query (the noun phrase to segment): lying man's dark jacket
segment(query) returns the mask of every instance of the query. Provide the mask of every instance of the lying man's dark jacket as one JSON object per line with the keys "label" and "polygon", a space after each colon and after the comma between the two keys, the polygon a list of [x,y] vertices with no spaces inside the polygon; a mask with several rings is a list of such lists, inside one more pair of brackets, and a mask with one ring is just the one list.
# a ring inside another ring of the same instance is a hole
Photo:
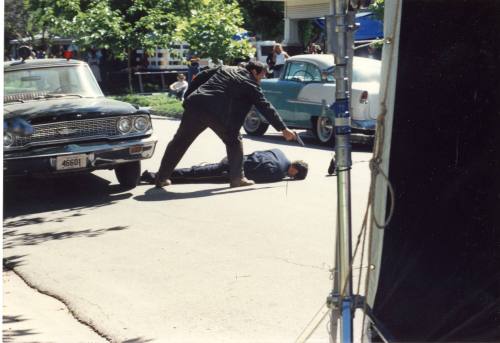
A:
{"label": "lying man's dark jacket", "polygon": [[[247,178],[256,182],[264,183],[280,181],[288,175],[287,172],[291,163],[281,150],[277,149],[262,151],[257,151],[251,154],[244,156],[244,172]],[[194,166],[190,168],[179,168],[174,170],[171,176],[172,183],[180,183],[218,181],[227,181],[228,177],[229,166],[225,158],[219,163],[217,163]],[[145,171],[141,178],[143,182],[154,183],[155,173]]]}
{"label": "lying man's dark jacket", "polygon": [[187,108],[192,106],[199,110],[206,111],[218,116],[222,119],[228,129],[239,130],[243,124],[245,118],[253,104],[257,109],[277,131],[281,131],[285,129],[285,125],[273,106],[266,100],[259,85],[255,80],[250,72],[244,68],[236,67],[227,67],[223,66],[217,68],[205,70],[197,75],[190,85],[185,95],[185,99],[183,105]]}
{"label": "lying man's dark jacket", "polygon": [[281,150],[277,149],[270,149],[272,150],[261,151],[257,151],[251,154],[244,156],[244,171],[247,178],[256,182],[273,182],[280,181],[287,176],[287,172],[291,164],[291,163]]}

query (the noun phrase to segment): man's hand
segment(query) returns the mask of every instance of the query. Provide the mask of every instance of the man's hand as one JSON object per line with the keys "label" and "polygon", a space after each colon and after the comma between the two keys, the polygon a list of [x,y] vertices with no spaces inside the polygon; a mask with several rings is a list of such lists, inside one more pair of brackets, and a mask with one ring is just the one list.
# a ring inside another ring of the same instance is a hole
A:
{"label": "man's hand", "polygon": [[296,140],[296,134],[295,132],[290,130],[287,128],[285,128],[285,129],[281,131],[283,136],[287,141],[291,141]]}

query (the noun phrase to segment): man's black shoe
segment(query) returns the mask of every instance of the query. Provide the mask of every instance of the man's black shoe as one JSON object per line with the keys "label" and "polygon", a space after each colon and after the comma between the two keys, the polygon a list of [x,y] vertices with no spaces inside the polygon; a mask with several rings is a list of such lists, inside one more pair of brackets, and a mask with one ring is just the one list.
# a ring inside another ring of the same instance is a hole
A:
{"label": "man's black shoe", "polygon": [[331,175],[336,175],[337,170],[337,166],[336,162],[334,158],[332,158],[332,159],[329,166],[328,170],[328,174]]}
{"label": "man's black shoe", "polygon": [[155,181],[155,173],[152,173],[147,170],[145,170],[142,174],[140,180],[141,181],[149,184],[153,184]]}

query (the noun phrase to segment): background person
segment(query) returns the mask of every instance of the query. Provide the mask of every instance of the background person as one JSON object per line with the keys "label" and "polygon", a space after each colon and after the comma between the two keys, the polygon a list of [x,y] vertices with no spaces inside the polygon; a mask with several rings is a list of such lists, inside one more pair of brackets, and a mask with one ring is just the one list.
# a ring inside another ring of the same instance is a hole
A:
{"label": "background person", "polygon": [[275,78],[279,77],[282,69],[285,63],[286,62],[284,61],[290,57],[287,52],[284,51],[281,44],[277,44],[274,46],[273,57],[273,77]]}
{"label": "background person", "polygon": [[260,82],[267,72],[266,66],[260,62],[249,62],[245,68],[224,66],[203,71],[194,79],[186,92],[183,105],[185,109],[177,132],[166,148],[156,179],[156,187],[163,187],[171,184],[169,178],[182,157],[197,136],[207,128],[211,129],[219,136],[226,146],[229,168],[229,181],[231,187],[248,186],[255,183],[246,178],[243,169],[243,148],[240,130],[247,114],[253,105],[268,121],[277,131],[281,131],[286,140],[296,140],[296,134],[288,129],[275,109],[266,99],[260,87]]}
{"label": "background person", "polygon": [[99,64],[100,64],[100,60],[97,54],[97,50],[94,48],[92,48],[88,56],[87,62],[91,70],[94,75],[97,82],[101,84],[102,81]]}
{"label": "background person", "polygon": [[200,58],[199,58],[195,55],[194,55],[190,58],[189,62],[188,71],[188,77],[187,81],[190,85],[192,81],[195,77],[200,71]]}
{"label": "background person", "polygon": [[169,86],[169,95],[175,97],[181,101],[184,95],[184,94],[188,87],[188,83],[184,74],[178,74],[177,77],[177,81],[173,83]]}
{"label": "background person", "polygon": [[273,51],[271,51],[266,58],[266,62],[268,67],[268,72],[267,77],[273,78],[273,74],[274,66],[275,64],[273,60],[274,56],[274,48],[273,46]]}
{"label": "background person", "polygon": [[[305,161],[298,160],[291,162],[280,149],[276,149],[261,151],[256,151],[251,154],[244,156],[243,165],[245,176],[249,179],[259,183],[277,182],[287,177],[296,180],[302,180],[306,178],[308,171],[308,165]],[[228,181],[229,177],[229,165],[226,157],[221,162],[217,163],[199,165],[188,168],[175,169],[171,174],[170,178],[173,183],[179,183],[219,181]],[[141,177],[141,181],[153,184],[157,174],[146,170]]]}

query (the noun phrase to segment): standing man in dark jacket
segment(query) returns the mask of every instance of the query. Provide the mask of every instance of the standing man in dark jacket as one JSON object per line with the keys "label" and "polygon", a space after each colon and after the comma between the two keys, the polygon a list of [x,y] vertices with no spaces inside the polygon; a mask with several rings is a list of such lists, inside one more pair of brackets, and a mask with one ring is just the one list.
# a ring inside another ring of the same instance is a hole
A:
{"label": "standing man in dark jacket", "polygon": [[[244,172],[247,178],[258,183],[278,182],[288,177],[294,180],[302,180],[306,178],[308,171],[308,164],[300,160],[290,161],[280,149],[273,149],[262,151],[256,151],[248,155],[245,155],[243,164]],[[174,169],[170,178],[173,183],[179,183],[224,181],[228,180],[229,163],[225,157],[221,162],[217,163],[205,164],[198,165],[188,168],[184,168]],[[149,183],[154,183],[156,174],[145,170],[141,177],[141,181]]]}
{"label": "standing man in dark jacket", "polygon": [[199,134],[209,127],[225,142],[229,166],[229,178],[231,187],[247,186],[255,183],[245,177],[243,169],[243,151],[242,140],[239,132],[246,116],[252,105],[265,117],[276,130],[281,131],[285,139],[290,141],[296,139],[296,134],[287,128],[279,115],[272,105],[266,100],[259,85],[261,80],[268,73],[265,65],[259,62],[249,62],[245,68],[235,67],[220,67],[202,72],[193,80],[186,93],[183,105],[185,109],[180,125],[174,137],[167,147],[157,174],[155,183],[157,187],[163,187],[171,184],[170,177],[174,169],[188,148]]}

